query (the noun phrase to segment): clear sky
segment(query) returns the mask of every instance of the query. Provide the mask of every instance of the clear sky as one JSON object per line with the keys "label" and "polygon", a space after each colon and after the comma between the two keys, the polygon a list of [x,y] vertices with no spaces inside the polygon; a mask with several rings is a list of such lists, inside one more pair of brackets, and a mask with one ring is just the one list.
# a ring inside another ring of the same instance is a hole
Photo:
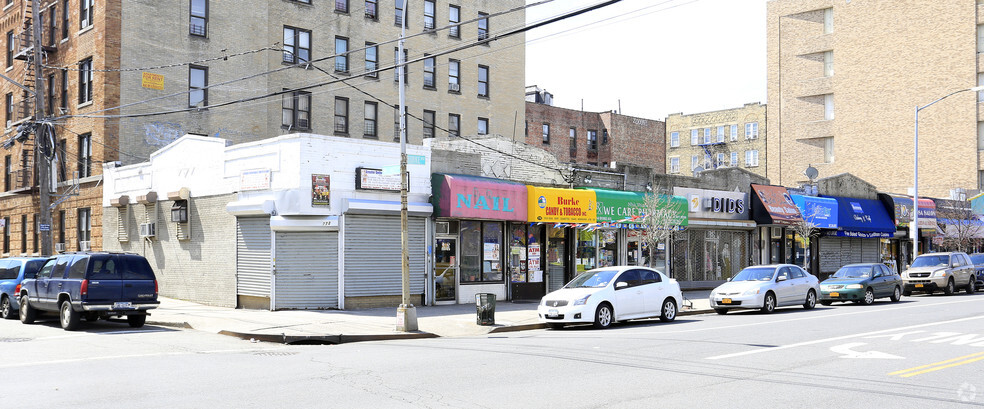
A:
{"label": "clear sky", "polygon": [[[538,86],[554,94],[554,106],[573,109],[583,108],[587,111],[618,110],[620,100],[622,114],[651,119],[665,119],[667,114],[681,112],[688,114],[738,107],[749,102],[766,102],[766,0],[624,0],[617,4],[527,32],[526,84]],[[528,8],[526,16],[528,24],[597,3],[602,0],[556,0],[550,3]],[[526,0],[531,5],[539,0]]]}

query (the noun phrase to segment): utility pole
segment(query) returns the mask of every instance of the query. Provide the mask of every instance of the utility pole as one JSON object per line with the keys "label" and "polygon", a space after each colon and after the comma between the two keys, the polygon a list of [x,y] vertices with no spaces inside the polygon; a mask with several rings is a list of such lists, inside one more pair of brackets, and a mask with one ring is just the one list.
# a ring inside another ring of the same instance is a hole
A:
{"label": "utility pole", "polygon": [[404,41],[406,34],[406,12],[409,0],[403,0],[401,24],[401,35],[398,45],[397,55],[400,63],[397,68],[400,114],[400,138],[401,152],[400,167],[401,189],[401,262],[402,284],[402,301],[397,311],[397,331],[404,332],[410,332],[417,331],[418,327],[415,307],[410,302],[409,267],[408,240],[408,198],[409,180],[407,170],[407,161],[406,144],[407,140],[406,127],[406,108],[404,82],[404,78],[406,59],[404,55]]}
{"label": "utility pole", "polygon": [[35,80],[35,107],[34,111],[35,153],[36,170],[38,174],[39,190],[39,215],[38,220],[39,226],[34,226],[40,234],[41,255],[50,255],[52,249],[50,196],[51,188],[50,154],[53,153],[54,144],[50,144],[54,127],[42,125],[42,121],[47,118],[45,103],[45,87],[41,64],[42,48],[42,30],[39,13],[39,0],[33,0],[32,5],[32,41],[33,45],[32,58]]}

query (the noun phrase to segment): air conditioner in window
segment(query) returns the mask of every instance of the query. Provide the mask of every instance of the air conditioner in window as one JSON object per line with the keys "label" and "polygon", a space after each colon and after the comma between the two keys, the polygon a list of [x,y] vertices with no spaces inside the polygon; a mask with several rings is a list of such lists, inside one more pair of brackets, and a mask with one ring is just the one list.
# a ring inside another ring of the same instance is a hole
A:
{"label": "air conditioner in window", "polygon": [[309,126],[309,120],[305,119],[298,119],[297,122],[297,127],[303,129],[307,129]]}
{"label": "air conditioner in window", "polygon": [[80,250],[83,251],[90,251],[91,249],[90,241],[80,241]]}
{"label": "air conditioner in window", "polygon": [[63,253],[65,250],[65,243],[55,243],[55,251],[59,253]]}
{"label": "air conditioner in window", "polygon": [[437,222],[436,225],[436,234],[442,235],[446,235],[450,233],[449,222]]}
{"label": "air conditioner in window", "polygon": [[156,223],[142,223],[139,227],[139,233],[140,237],[152,237],[156,236]]}
{"label": "air conditioner in window", "polygon": [[458,92],[460,91],[460,84],[456,83],[449,83],[449,91]]}

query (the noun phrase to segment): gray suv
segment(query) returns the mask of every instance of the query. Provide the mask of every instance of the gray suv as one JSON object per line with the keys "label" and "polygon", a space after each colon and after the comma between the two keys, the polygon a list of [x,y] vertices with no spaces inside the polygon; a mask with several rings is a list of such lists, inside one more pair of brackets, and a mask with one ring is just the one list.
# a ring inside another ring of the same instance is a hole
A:
{"label": "gray suv", "polygon": [[904,289],[903,294],[907,296],[914,291],[923,291],[929,293],[941,290],[947,295],[951,295],[956,292],[958,287],[965,289],[968,294],[972,294],[976,291],[975,266],[967,254],[962,252],[946,252],[925,254],[918,256],[903,274]]}

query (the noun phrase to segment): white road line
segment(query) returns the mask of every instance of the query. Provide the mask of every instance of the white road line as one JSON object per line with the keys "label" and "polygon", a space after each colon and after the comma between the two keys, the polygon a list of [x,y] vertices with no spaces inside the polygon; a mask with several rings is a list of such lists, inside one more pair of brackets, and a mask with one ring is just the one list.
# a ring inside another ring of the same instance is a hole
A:
{"label": "white road line", "polygon": [[818,344],[828,342],[873,335],[889,332],[919,328],[938,325],[954,323],[973,320],[984,319],[984,316],[977,316],[945,321],[922,324],[862,333],[815,340],[798,343],[768,348],[764,348],[735,353],[709,357],[704,359],[714,360],[730,358],[793,348],[803,346]]}

